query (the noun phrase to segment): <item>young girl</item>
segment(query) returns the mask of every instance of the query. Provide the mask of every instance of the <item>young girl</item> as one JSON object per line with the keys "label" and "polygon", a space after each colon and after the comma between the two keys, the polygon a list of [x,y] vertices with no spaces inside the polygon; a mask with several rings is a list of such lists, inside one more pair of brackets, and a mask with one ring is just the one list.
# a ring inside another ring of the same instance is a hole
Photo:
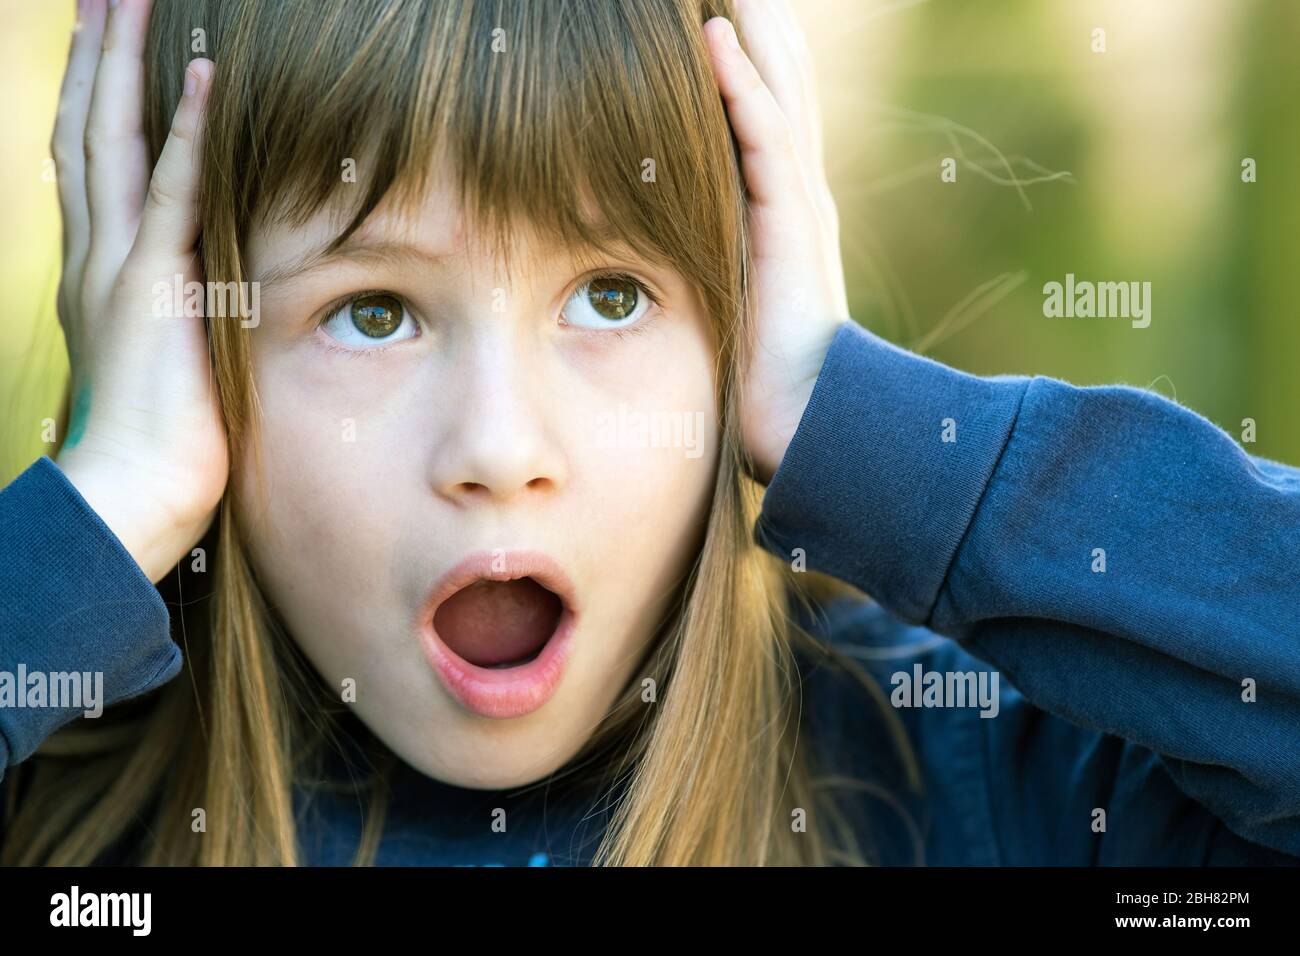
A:
{"label": "young girl", "polygon": [[1149,393],[1038,378],[975,378],[890,346],[850,320],[806,50],[789,8],[777,0],[518,3],[394,0],[264,4],[246,0],[82,0],[53,142],[66,231],[59,309],[73,366],[66,440],[0,494],[0,671],[103,676],[104,716],[75,721],[84,705],[0,706],[4,863],[1053,864],[1289,862],[1300,852],[1300,471],[1250,457],[1202,417]]}

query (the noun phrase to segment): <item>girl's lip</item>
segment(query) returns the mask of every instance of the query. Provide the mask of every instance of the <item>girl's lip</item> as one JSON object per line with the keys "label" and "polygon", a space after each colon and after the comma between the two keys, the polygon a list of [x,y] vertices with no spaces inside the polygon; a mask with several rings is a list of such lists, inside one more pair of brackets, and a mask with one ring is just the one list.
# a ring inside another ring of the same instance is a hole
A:
{"label": "girl's lip", "polygon": [[[421,646],[432,668],[452,696],[467,709],[484,717],[505,718],[522,716],[540,708],[555,694],[569,656],[578,614],[571,581],[558,563],[540,551],[476,551],[457,563],[435,583],[416,623]],[[561,598],[563,609],[555,630],[536,658],[512,668],[484,668],[470,663],[449,648],[434,629],[433,616],[439,605],[459,590],[479,580],[509,581],[529,576]]]}

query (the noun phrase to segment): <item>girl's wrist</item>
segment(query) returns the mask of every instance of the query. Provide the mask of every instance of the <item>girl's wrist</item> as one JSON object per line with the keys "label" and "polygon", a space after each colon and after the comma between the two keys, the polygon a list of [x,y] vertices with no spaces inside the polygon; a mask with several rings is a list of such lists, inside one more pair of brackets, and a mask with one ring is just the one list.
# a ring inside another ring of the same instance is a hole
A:
{"label": "girl's wrist", "polygon": [[766,401],[756,401],[745,427],[747,448],[752,462],[754,478],[764,485],[769,484],[780,465],[804,415],[832,342],[846,319],[827,326],[823,333],[807,345],[800,356],[787,362],[781,394]]}
{"label": "girl's wrist", "polygon": [[177,516],[145,490],[148,486],[120,468],[73,450],[59,456],[57,463],[67,479],[120,542],[151,582],[157,583],[180,561],[193,541],[201,536],[207,521],[200,517]]}

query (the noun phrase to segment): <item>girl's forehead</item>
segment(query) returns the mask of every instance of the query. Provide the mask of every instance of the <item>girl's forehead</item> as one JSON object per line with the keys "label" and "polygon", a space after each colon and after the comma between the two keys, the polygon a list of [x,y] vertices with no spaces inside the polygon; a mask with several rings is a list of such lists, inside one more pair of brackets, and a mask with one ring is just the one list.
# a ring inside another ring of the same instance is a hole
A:
{"label": "girl's forehead", "polygon": [[253,278],[264,288],[278,286],[342,260],[383,260],[449,272],[478,261],[502,267],[502,275],[581,268],[599,261],[601,253],[632,262],[640,258],[597,213],[592,228],[605,245],[601,248],[567,244],[543,233],[522,218],[515,223],[506,255],[465,211],[454,190],[442,185],[430,187],[417,203],[383,203],[341,243],[335,245],[350,219],[351,211],[336,203],[326,207],[301,224],[283,218],[262,223],[250,233],[246,254]]}
{"label": "girl's forehead", "polygon": [[606,217],[587,186],[577,188],[581,216],[599,245],[565,243],[522,215],[511,216],[507,250],[499,248],[498,236],[483,226],[466,206],[445,165],[434,167],[418,193],[390,193],[342,243],[338,242],[356,214],[356,196],[343,187],[304,222],[285,215],[260,216],[249,232],[244,251],[254,274],[264,285],[281,282],[312,267],[336,252],[375,253],[404,251],[431,262],[458,259],[507,259],[516,266],[560,260],[580,264],[595,260],[602,253],[630,259],[639,258],[621,233]]}

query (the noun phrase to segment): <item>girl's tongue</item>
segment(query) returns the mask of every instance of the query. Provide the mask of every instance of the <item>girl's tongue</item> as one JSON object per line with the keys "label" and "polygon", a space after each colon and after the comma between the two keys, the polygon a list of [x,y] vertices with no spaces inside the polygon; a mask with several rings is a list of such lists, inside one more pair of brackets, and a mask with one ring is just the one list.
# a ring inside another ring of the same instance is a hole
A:
{"label": "girl's tongue", "polygon": [[559,597],[529,578],[507,581],[482,580],[462,589],[441,604],[435,612],[433,622],[438,635],[450,649],[471,664],[483,667],[503,667],[522,663],[536,655],[554,632],[564,607]]}

